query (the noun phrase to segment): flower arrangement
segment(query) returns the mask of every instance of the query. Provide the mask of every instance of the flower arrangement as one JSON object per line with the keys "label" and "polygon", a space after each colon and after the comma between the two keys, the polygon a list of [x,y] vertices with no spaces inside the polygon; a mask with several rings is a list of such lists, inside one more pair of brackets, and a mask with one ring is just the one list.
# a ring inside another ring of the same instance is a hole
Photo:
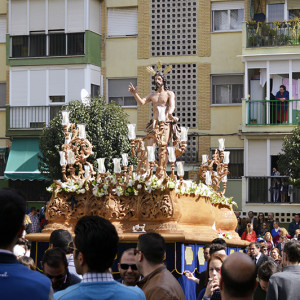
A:
{"label": "flower arrangement", "polygon": [[216,204],[221,204],[229,206],[236,205],[232,198],[227,198],[218,194],[213,188],[202,183],[197,183],[190,181],[185,181],[175,180],[169,177],[163,177],[159,180],[154,174],[149,178],[145,175],[137,175],[134,171],[130,177],[123,176],[118,179],[115,174],[109,174],[104,177],[93,178],[76,182],[72,179],[67,182],[56,181],[47,188],[47,191],[55,193],[55,197],[60,192],[83,194],[91,189],[94,196],[98,197],[102,197],[110,194],[118,196],[136,196],[144,192],[151,193],[155,191],[175,190],[176,195],[187,195],[204,196],[210,198],[211,203]]}
{"label": "flower arrangement", "polygon": [[219,229],[218,236],[219,238],[232,239],[232,236],[227,232],[223,232],[220,230]]}

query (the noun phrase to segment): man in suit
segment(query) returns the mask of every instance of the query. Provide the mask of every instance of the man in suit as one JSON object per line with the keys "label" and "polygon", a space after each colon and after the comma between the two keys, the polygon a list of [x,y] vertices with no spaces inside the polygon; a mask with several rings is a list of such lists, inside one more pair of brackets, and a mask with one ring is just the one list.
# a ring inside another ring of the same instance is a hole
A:
{"label": "man in suit", "polygon": [[19,263],[12,251],[19,237],[20,239],[24,230],[24,221],[26,209],[26,203],[22,196],[15,191],[6,189],[0,191],[0,265],[0,299],[18,299],[43,300],[53,299],[53,292],[50,279],[38,272],[30,270],[29,268]]}
{"label": "man in suit", "polygon": [[287,299],[299,299],[300,272],[300,242],[295,240],[291,240],[285,244],[283,251],[282,263],[283,267],[282,272],[277,273],[271,276],[270,280],[268,285],[267,300]]}
{"label": "man in suit", "polygon": [[249,244],[249,246],[250,254],[253,260],[256,265],[256,273],[258,272],[258,268],[266,261],[272,260],[269,256],[262,254],[260,250],[260,244],[257,242],[253,242]]}

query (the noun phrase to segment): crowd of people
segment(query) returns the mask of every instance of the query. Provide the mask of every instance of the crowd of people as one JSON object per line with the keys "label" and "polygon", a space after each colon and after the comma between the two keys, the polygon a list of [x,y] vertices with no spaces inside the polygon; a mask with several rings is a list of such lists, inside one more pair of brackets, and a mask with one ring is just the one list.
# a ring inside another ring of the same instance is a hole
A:
{"label": "crowd of people", "polygon": [[[28,223],[26,215],[26,202],[16,191],[5,189],[0,191],[0,299],[59,299],[63,300],[72,299],[99,299],[162,300],[173,299],[184,300],[186,297],[179,282],[167,268],[164,261],[166,249],[165,239],[158,233],[144,233],[139,235],[136,247],[127,249],[122,254],[119,260],[118,267],[120,279],[116,280],[111,269],[118,252],[119,238],[115,227],[106,219],[96,216],[86,216],[79,219],[74,230],[75,238],[66,230],[61,229],[55,230],[50,235],[49,248],[45,251],[41,264],[41,270],[37,269],[32,258],[26,256],[26,243],[22,240],[23,233]],[[194,299],[206,300],[220,299],[224,300],[251,299],[298,299],[297,287],[300,282],[300,243],[295,237],[288,241],[279,239],[280,249],[275,247],[271,234],[268,230],[264,235],[264,245],[257,241],[251,242],[245,253],[236,252],[227,256],[227,246],[225,240],[217,238],[203,248],[204,257],[207,263],[207,270],[194,276],[191,272],[186,271],[185,276],[196,283]],[[19,255],[12,254],[17,245],[25,250]],[[297,217],[294,224],[290,225],[290,229],[297,235]],[[274,228],[276,233],[288,234],[279,226]],[[259,221],[250,221],[252,228],[256,228]]]}

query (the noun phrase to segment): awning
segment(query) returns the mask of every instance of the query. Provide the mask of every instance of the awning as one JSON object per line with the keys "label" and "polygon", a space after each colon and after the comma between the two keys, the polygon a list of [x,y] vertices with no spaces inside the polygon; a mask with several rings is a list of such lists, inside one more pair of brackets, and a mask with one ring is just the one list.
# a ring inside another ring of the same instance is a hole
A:
{"label": "awning", "polygon": [[4,174],[4,179],[19,180],[45,180],[46,178],[42,175],[38,169],[38,164],[39,160],[37,155],[40,154],[39,147],[40,138],[17,138],[12,141],[12,144],[9,155],[8,160]]}

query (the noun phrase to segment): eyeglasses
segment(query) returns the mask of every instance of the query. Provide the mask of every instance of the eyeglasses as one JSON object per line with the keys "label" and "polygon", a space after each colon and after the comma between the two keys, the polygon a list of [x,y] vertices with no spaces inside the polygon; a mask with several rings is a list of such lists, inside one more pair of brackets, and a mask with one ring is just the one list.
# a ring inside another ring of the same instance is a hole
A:
{"label": "eyeglasses", "polygon": [[134,255],[138,254],[138,253],[142,251],[138,249],[134,249]]}
{"label": "eyeglasses", "polygon": [[263,251],[268,251],[268,249],[267,248],[263,248]]}
{"label": "eyeglasses", "polygon": [[129,268],[130,266],[132,270],[135,271],[137,270],[137,268],[136,264],[120,264],[121,269],[126,270],[130,269]]}
{"label": "eyeglasses", "polygon": [[66,273],[63,273],[55,276],[48,274],[44,273],[48,278],[52,280],[53,279],[57,279],[58,280],[64,278],[66,275]]}
{"label": "eyeglasses", "polygon": [[70,242],[68,245],[68,252],[71,253],[69,252],[74,252],[76,250],[77,251],[79,250],[75,247],[73,242]]}

